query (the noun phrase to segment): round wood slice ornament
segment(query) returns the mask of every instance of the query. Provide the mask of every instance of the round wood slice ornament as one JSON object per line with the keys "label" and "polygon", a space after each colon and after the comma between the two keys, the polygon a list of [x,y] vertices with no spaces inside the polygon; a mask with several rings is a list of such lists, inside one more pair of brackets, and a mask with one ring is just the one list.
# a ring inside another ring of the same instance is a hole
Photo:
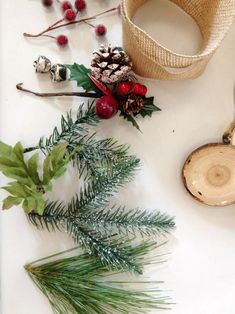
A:
{"label": "round wood slice ornament", "polygon": [[235,203],[235,146],[232,145],[232,140],[235,129],[235,120],[224,134],[222,143],[212,143],[200,147],[190,154],[183,167],[182,173],[184,185],[190,194],[197,200],[205,204],[212,206],[226,206]]}

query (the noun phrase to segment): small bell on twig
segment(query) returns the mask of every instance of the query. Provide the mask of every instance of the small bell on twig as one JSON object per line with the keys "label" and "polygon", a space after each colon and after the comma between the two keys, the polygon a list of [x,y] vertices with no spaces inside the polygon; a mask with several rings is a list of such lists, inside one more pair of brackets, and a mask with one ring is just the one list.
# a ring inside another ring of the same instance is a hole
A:
{"label": "small bell on twig", "polygon": [[36,61],[35,60],[33,64],[35,68],[36,72],[41,73],[48,73],[51,69],[51,62],[47,57],[43,56],[39,56],[37,60]]}
{"label": "small bell on twig", "polygon": [[61,64],[54,64],[51,69],[50,72],[51,80],[54,82],[59,82],[66,81],[67,79],[68,74],[66,66],[65,66]]}

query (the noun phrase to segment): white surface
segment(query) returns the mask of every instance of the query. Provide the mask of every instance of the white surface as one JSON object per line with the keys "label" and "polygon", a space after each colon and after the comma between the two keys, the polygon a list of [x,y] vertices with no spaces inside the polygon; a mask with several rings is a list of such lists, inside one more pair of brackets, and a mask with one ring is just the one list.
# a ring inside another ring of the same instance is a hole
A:
{"label": "white surface", "polygon": [[[176,217],[177,229],[167,248],[172,253],[168,262],[161,267],[157,266],[151,272],[153,279],[165,280],[165,287],[175,303],[168,314],[233,314],[235,306],[235,249],[235,211],[234,206],[223,208],[206,207],[193,200],[184,189],[180,176],[182,164],[189,153],[198,146],[206,143],[219,141],[224,130],[234,116],[233,91],[235,76],[234,58],[235,42],[235,25],[233,25],[226,39],[210,63],[205,73],[198,80],[179,82],[145,82],[148,86],[150,95],[155,95],[157,104],[162,108],[162,113],[154,114],[152,120],[139,121],[143,135],[118,117],[99,125],[101,137],[113,136],[123,143],[130,143],[132,152],[138,155],[143,161],[143,168],[133,183],[120,191],[117,198],[120,204],[165,210]],[[92,51],[96,48],[98,43],[91,30],[86,26],[73,27],[73,31],[67,31],[71,39],[69,49],[60,49],[48,39],[26,40],[21,36],[24,31],[37,32],[49,23],[54,21],[60,12],[46,12],[37,0],[10,1],[1,1],[1,119],[0,123],[1,139],[12,144],[19,140],[25,145],[31,145],[37,142],[40,136],[49,134],[55,124],[59,124],[60,115],[80,103],[78,99],[44,100],[17,92],[14,84],[23,81],[26,87],[46,91],[72,88],[69,83],[58,86],[52,85],[47,77],[34,74],[32,63],[39,54],[47,55],[55,62],[71,63],[75,61],[89,65]],[[40,232],[29,225],[21,208],[17,208],[1,213],[1,276],[2,314],[48,314],[52,312],[48,303],[24,272],[23,267],[25,263],[72,246],[72,241],[63,234]],[[172,15],[174,8],[160,5],[153,1],[154,10],[148,7],[139,15],[138,22],[168,46],[179,51],[189,52],[198,47],[200,36],[193,22],[183,15]],[[121,29],[119,17],[112,15],[100,19],[108,25],[107,42],[121,45]],[[119,1],[88,0],[89,15],[111,6]],[[72,195],[71,187],[65,186],[68,198]],[[1,186],[7,181],[1,176]],[[1,199],[6,195],[1,191]],[[158,16],[157,23],[153,21]],[[61,194],[57,191],[57,197]]]}

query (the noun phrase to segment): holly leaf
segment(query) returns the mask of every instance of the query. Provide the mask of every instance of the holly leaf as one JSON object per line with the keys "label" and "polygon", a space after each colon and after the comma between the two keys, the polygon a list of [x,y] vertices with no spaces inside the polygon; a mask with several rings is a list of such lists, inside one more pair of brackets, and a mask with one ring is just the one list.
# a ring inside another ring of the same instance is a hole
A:
{"label": "holly leaf", "polygon": [[123,47],[119,47],[121,46],[117,47],[116,46],[116,50],[120,51],[118,52],[124,51]]}
{"label": "holly leaf", "polygon": [[143,117],[149,116],[150,117],[152,116],[153,112],[157,111],[161,111],[162,110],[158,107],[154,105],[154,97],[148,97],[144,99],[144,107],[140,110],[138,114],[135,114],[135,116],[139,114]]}
{"label": "holly leaf", "polygon": [[121,116],[128,121],[131,122],[134,127],[135,127],[141,132],[140,128],[138,124],[132,115],[127,114],[121,111],[119,116]]}
{"label": "holly leaf", "polygon": [[78,86],[82,87],[86,92],[94,92],[100,95],[102,95],[102,93],[95,85],[91,80],[88,75],[89,74],[91,74],[91,69],[86,68],[83,64],[80,65],[76,63],[72,64],[74,65],[66,65],[66,66],[70,71],[70,80],[72,80],[76,81]]}

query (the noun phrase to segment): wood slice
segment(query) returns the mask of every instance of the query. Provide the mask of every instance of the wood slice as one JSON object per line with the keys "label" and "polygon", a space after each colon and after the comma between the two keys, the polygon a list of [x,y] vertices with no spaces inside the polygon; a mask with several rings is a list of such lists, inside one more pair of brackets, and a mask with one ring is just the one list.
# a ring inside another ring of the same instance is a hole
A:
{"label": "wood slice", "polygon": [[182,173],[185,187],[194,198],[203,203],[212,206],[224,206],[235,203],[235,146],[222,144],[208,144],[197,149],[188,157],[184,165]]}

